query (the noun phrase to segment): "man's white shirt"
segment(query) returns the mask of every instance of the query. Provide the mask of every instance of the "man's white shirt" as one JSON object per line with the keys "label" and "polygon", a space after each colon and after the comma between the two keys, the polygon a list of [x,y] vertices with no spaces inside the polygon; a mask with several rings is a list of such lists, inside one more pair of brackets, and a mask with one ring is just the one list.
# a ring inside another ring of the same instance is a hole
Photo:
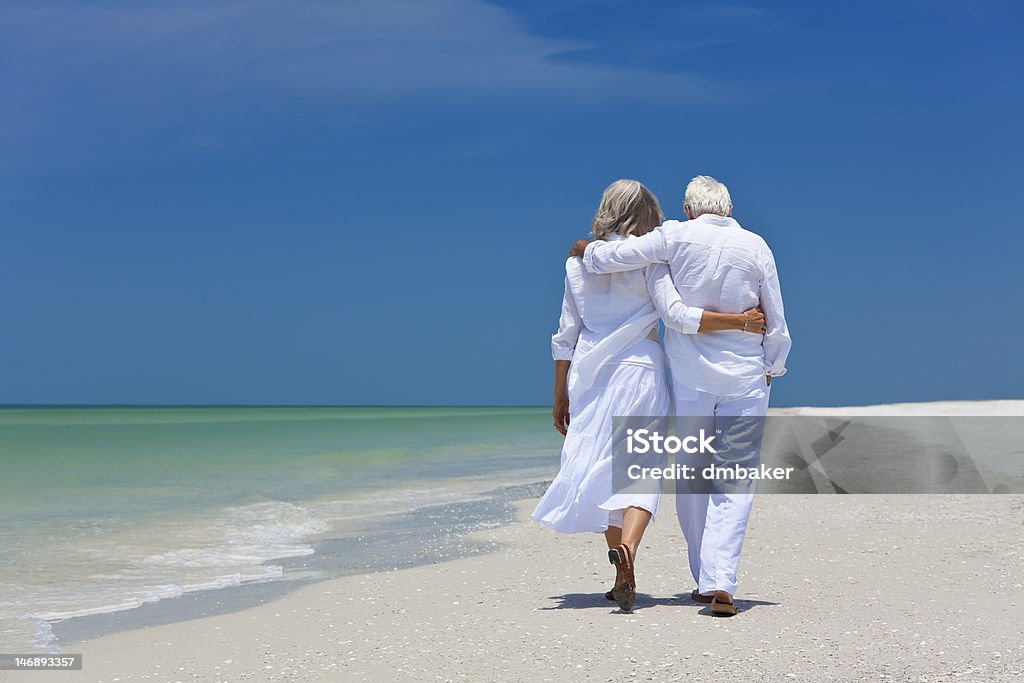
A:
{"label": "man's white shirt", "polygon": [[682,386],[720,396],[742,395],[764,380],[764,375],[779,376],[786,372],[785,364],[791,345],[774,257],[769,247],[759,235],[744,229],[734,219],[705,213],[692,221],[668,221],[645,236],[612,242],[591,242],[582,258],[586,271],[597,274],[631,271],[656,263],[668,263],[673,282],[686,306],[724,313],[739,313],[759,305],[765,313],[767,329],[764,336],[736,330],[694,334],[684,334],[670,326],[666,327],[665,346],[674,381]]}

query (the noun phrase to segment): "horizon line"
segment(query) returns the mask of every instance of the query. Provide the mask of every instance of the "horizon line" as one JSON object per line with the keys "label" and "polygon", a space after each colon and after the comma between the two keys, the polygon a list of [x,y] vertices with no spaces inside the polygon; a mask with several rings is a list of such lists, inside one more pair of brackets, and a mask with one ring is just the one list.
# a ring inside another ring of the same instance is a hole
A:
{"label": "horizon line", "polygon": [[[319,403],[164,403],[0,403],[0,410],[16,409],[123,408],[281,408],[311,409],[316,408],[503,408],[546,409],[551,407],[547,404],[366,404],[342,403],[337,404]],[[893,400],[882,402],[855,404],[827,404],[775,405],[771,408],[837,408],[860,407],[900,404],[960,402],[967,403],[1002,401],[1024,401],[1024,398],[1004,397],[1002,398],[973,398],[965,399],[947,398],[924,400]]]}
{"label": "horizon line", "polygon": [[347,404],[255,403],[93,403],[0,403],[0,409],[19,408],[547,408],[547,404],[367,404]]}

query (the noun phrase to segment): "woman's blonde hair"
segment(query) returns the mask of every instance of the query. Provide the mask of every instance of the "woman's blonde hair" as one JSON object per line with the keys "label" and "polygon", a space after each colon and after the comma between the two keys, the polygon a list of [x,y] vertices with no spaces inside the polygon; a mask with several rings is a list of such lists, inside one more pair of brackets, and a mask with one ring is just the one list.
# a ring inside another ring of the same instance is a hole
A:
{"label": "woman's blonde hair", "polygon": [[601,240],[612,234],[640,236],[649,232],[662,223],[664,218],[657,199],[641,182],[629,179],[622,179],[614,182],[605,189],[599,208],[593,222],[592,231],[595,238]]}

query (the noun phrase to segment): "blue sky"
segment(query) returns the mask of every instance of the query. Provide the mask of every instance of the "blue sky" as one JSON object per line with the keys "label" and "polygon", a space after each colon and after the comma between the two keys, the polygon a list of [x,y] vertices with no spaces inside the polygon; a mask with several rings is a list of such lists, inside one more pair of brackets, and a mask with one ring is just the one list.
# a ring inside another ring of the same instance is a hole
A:
{"label": "blue sky", "polygon": [[545,404],[551,395],[548,338],[557,323],[565,250],[587,231],[603,187],[620,176],[641,179],[658,195],[669,217],[680,217],[684,184],[696,173],[712,174],[730,185],[740,222],[765,236],[777,257],[794,343],[789,373],[772,392],[776,405],[829,405],[945,399],[1024,398],[1019,292],[1024,204],[1021,9],[1012,2],[712,3],[397,1],[283,3],[244,0],[155,3],[39,1],[0,3],[0,285],[4,292],[2,403]]}

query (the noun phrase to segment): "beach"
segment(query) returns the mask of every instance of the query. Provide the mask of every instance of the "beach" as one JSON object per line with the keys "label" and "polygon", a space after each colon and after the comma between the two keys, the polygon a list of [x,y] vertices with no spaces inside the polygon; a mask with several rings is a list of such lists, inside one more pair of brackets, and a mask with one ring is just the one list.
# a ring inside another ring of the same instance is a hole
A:
{"label": "beach", "polygon": [[[762,495],[756,500],[744,549],[736,618],[720,619],[687,598],[693,586],[671,496],[664,498],[659,516],[644,538],[637,564],[639,598],[635,611],[627,615],[602,597],[613,577],[600,534],[558,535],[528,519],[543,482],[502,485],[478,472],[471,477],[433,477],[435,503],[400,505],[360,526],[310,529],[279,551],[289,553],[253,566],[276,566],[275,579],[252,580],[220,589],[195,590],[133,608],[53,620],[50,651],[84,655],[82,672],[2,672],[2,680],[25,681],[542,680],[774,680],[853,681],[1019,680],[1024,674],[1024,573],[1024,495]],[[952,414],[1015,415],[1021,402],[945,406]],[[530,480],[535,462],[515,473]],[[547,468],[552,475],[558,458],[548,453]],[[328,508],[291,504],[321,513]],[[362,488],[346,496],[368,496]]]}
{"label": "beach", "polygon": [[1024,585],[1020,567],[1024,544],[1024,500],[1017,496],[931,497],[765,496],[756,503],[745,550],[738,616],[728,619],[711,618],[705,606],[690,602],[684,550],[671,509],[652,526],[638,557],[639,604],[631,615],[622,613],[603,597],[612,575],[597,535],[560,537],[527,520],[531,501],[519,502],[516,522],[475,534],[476,540],[500,547],[494,553],[395,571],[385,571],[314,583],[268,603],[233,613],[92,638],[66,651],[85,655],[82,673],[28,672],[3,676],[10,681],[154,681],[603,680],[773,680],[852,681],[1018,680],[1024,673]]}

